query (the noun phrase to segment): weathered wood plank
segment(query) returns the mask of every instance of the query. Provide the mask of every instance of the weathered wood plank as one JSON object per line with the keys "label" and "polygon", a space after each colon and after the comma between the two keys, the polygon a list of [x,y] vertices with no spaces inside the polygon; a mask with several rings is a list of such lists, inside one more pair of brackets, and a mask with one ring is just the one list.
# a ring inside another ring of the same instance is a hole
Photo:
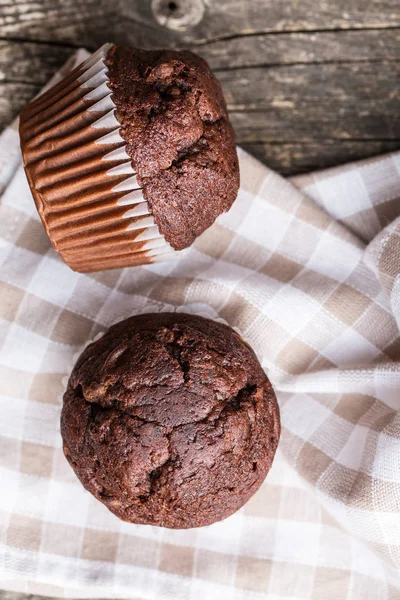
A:
{"label": "weathered wood plank", "polygon": [[[196,51],[208,61],[212,69],[216,71],[261,66],[267,68],[271,66],[298,64],[346,62],[377,62],[400,61],[400,30],[389,30],[358,31],[352,32],[344,31],[294,34],[245,36],[221,42],[211,43],[201,47],[185,46]],[[0,80],[31,82],[36,85],[43,85],[71,54],[75,50],[69,46],[55,46],[50,43],[25,42],[0,41]]]}
{"label": "weathered wood plank", "polygon": [[[208,0],[203,19],[195,26],[183,31],[172,31],[158,23],[151,7],[153,3],[148,0],[120,0],[117,4],[104,0],[64,0],[58,3],[51,0],[3,0],[0,13],[0,29],[2,37],[9,37],[87,45],[93,47],[109,40],[119,42],[125,41],[145,46],[173,46],[185,44],[201,44],[211,40],[263,32],[269,32],[380,28],[400,26],[400,6],[397,0],[351,0],[327,0],[316,4],[314,0],[279,2],[271,0]],[[166,0],[160,3],[165,7],[176,6],[175,12],[184,0],[176,0],[172,4]]]}
{"label": "weathered wood plank", "polygon": [[12,121],[26,103],[39,91],[40,87],[24,83],[4,82],[0,82],[0,114],[1,118],[0,125],[2,125],[1,130]]}
{"label": "weathered wood plank", "polygon": [[[281,2],[272,0],[207,0],[204,17],[201,22],[193,28],[180,32],[174,32],[174,38],[186,43],[203,43],[208,40],[226,38],[231,36],[263,32],[327,30],[355,28],[375,28],[400,26],[400,10],[398,0],[372,0],[368,2],[364,0],[326,0],[317,3],[313,0]],[[121,12],[124,16],[154,27],[155,21],[150,2],[146,0],[121,0]],[[171,5],[171,13],[178,11],[181,3],[185,4],[185,0],[176,0],[173,4],[166,0],[160,3],[166,11]]]}
{"label": "weathered wood plank", "polygon": [[393,63],[339,63],[341,64],[277,66],[277,67],[221,71],[217,74],[222,84],[232,120],[240,141],[312,141],[324,139],[400,139],[400,120],[399,116],[400,94],[399,77],[400,65]]}
{"label": "weathered wood plank", "polygon": [[73,48],[53,46],[49,44],[27,43],[4,41],[0,43],[0,129],[7,125],[18,113],[27,102],[38,92],[75,50]]}
{"label": "weathered wood plank", "polygon": [[389,61],[400,60],[400,29],[321,32],[311,33],[289,33],[277,35],[262,34],[251,36],[244,36],[224,41],[212,42],[194,49],[207,60],[214,70],[253,67],[259,65],[267,66],[280,64],[337,62],[378,61]]}
{"label": "weathered wood plank", "polygon": [[43,43],[0,41],[0,82],[23,82],[38,87],[43,86],[71,55],[75,50],[69,47],[61,47]]}
{"label": "weathered wood plank", "polygon": [[32,40],[37,41],[50,41],[60,44],[64,43],[76,46],[85,45],[95,48],[113,35],[117,20],[114,3],[103,0],[64,0],[58,3],[51,0],[2,0],[0,12],[0,37]]}
{"label": "weathered wood plank", "polygon": [[292,143],[270,142],[242,143],[243,148],[268,166],[284,175],[291,175],[295,173],[309,172],[319,169],[331,167],[351,161],[364,159],[400,149],[400,143],[395,141],[363,141],[327,140],[319,142],[296,142]]}
{"label": "weathered wood plank", "polygon": [[[201,47],[185,46],[196,51],[207,60],[214,71],[261,66],[267,68],[271,66],[299,64],[347,62],[379,62],[400,61],[400,30],[359,31],[351,32],[346,31],[273,35],[264,34],[255,36],[243,37],[221,42],[211,43]],[[75,50],[69,46],[55,46],[50,43],[25,42],[0,41],[0,80],[12,81],[16,80],[30,82],[36,85],[44,84],[54,72],[70,55]]]}

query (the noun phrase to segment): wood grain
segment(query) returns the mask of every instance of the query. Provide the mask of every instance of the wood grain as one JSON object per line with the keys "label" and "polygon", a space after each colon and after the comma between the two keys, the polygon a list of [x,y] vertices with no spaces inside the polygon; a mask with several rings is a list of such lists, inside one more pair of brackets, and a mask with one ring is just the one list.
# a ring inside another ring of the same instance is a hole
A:
{"label": "wood grain", "polygon": [[116,26],[116,20],[115,3],[102,0],[2,0],[0,7],[0,37],[9,39],[41,41],[48,41],[56,45],[65,44],[76,47],[84,45],[93,48],[102,44],[104,39],[111,35]]}
{"label": "wood grain", "polygon": [[[400,13],[398,0],[354,0],[326,0],[317,8],[311,0],[280,2],[269,0],[208,0],[203,17],[195,27],[184,25],[180,31],[170,29],[171,20],[161,15],[164,27],[158,21],[160,11],[168,12],[170,3],[156,0],[153,14],[150,0],[122,0],[112,3],[101,0],[63,0],[4,0],[0,6],[0,126],[5,126],[78,46],[94,49],[104,42],[131,43],[144,47],[185,47],[195,50],[208,61],[222,84],[239,143],[273,168],[288,174],[332,165],[400,148],[400,71]],[[184,12],[187,0],[176,0],[175,26]]]}
{"label": "wood grain", "polygon": [[266,68],[273,65],[348,62],[383,62],[400,60],[400,29],[393,29],[300,33],[282,33],[278,35],[269,35],[261,34],[236,37],[231,39],[208,43],[196,49],[209,63],[214,70],[261,66]]}
{"label": "wood grain", "polygon": [[[380,28],[400,26],[400,10],[398,0],[343,0],[325,0],[319,3],[314,0],[291,1],[261,0],[207,0],[204,19],[196,26],[179,34],[180,43],[204,43],[211,40],[228,38],[232,36],[243,35],[265,32],[302,31]],[[121,0],[121,11],[124,16],[153,28],[156,24],[151,8],[151,3],[147,0],[134,1],[130,0]],[[168,41],[176,39],[177,35],[175,31],[173,35],[168,35]]]}
{"label": "wood grain", "polygon": [[333,139],[400,139],[400,122],[398,112],[400,97],[400,87],[394,88],[392,82],[399,79],[400,66],[393,63],[381,63],[378,68],[373,62],[340,64],[279,66],[266,69],[261,78],[259,70],[250,68],[224,71],[218,73],[238,136],[243,141],[255,141],[260,135],[263,140],[285,141]]}
{"label": "wood grain", "polygon": [[284,175],[314,171],[318,169],[333,167],[338,165],[338,146],[340,149],[340,158],[339,163],[343,164],[351,161],[364,159],[374,156],[394,151],[399,149],[399,143],[395,141],[344,141],[329,140],[317,142],[282,142],[250,142],[241,144],[243,148],[268,166]]}
{"label": "wood grain", "polygon": [[[196,26],[181,32],[171,31],[157,23],[151,8],[151,0],[122,0],[111,2],[107,0],[65,0],[57,2],[53,0],[2,0],[0,7],[0,26],[1,36],[46,41],[52,40],[74,44],[97,45],[112,34],[118,37],[117,41],[127,41],[141,45],[148,43],[175,46],[185,44],[201,44],[207,41],[257,33],[350,29],[377,29],[400,26],[400,10],[398,0],[327,0],[317,3],[312,0],[278,2],[274,0],[207,0],[204,17]],[[173,4],[179,5],[179,0]]]}

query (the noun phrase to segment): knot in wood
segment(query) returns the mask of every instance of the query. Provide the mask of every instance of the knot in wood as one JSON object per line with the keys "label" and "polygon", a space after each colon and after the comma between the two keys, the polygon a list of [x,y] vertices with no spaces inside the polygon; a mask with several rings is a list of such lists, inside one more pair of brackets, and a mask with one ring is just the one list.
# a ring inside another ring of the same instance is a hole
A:
{"label": "knot in wood", "polygon": [[152,0],[151,7],[154,17],[159,24],[171,30],[178,31],[184,31],[197,25],[203,18],[205,11],[205,5],[203,0]]}

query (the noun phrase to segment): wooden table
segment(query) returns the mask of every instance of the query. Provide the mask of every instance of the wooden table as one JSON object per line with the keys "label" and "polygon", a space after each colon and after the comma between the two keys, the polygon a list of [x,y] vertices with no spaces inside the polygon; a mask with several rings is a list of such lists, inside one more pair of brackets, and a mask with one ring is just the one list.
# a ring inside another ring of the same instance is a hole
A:
{"label": "wooden table", "polygon": [[134,44],[146,48],[163,47],[184,47],[192,49],[206,58],[222,83],[239,144],[281,173],[288,174],[329,166],[400,148],[400,4],[399,0],[287,0],[0,0],[0,126],[6,125],[77,47],[84,46],[93,50],[106,41]]}
{"label": "wooden table", "polygon": [[[400,2],[396,0],[203,0],[0,0],[0,126],[5,126],[77,47],[83,46],[93,50],[106,41],[134,44],[145,48],[164,47],[183,47],[192,49],[206,58],[222,83],[239,143],[270,166],[286,175],[329,166],[400,148]],[[15,600],[22,595],[0,593],[7,600]]]}

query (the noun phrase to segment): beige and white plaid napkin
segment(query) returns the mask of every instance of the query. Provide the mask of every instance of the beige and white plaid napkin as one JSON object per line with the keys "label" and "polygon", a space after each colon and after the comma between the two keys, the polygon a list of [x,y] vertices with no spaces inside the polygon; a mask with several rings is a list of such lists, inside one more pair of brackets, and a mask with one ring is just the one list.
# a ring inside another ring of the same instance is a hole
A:
{"label": "beige and white plaid napkin", "polygon": [[[266,600],[396,600],[400,599],[400,338],[400,153],[359,164],[285,180],[240,150],[242,188],[233,208],[196,241],[179,261],[89,275],[73,273],[53,251],[37,215],[22,169],[16,128],[8,128],[0,138],[0,454],[0,588],[57,596],[130,598],[140,600]],[[266,483],[243,509],[225,521],[199,530],[176,531],[122,523],[80,486],[62,454],[59,424],[62,379],[74,353],[90,338],[117,321],[152,305],[161,310],[166,304],[191,306],[195,311],[207,308],[241,330],[260,356],[276,390],[281,409],[283,429],[279,451]]]}

